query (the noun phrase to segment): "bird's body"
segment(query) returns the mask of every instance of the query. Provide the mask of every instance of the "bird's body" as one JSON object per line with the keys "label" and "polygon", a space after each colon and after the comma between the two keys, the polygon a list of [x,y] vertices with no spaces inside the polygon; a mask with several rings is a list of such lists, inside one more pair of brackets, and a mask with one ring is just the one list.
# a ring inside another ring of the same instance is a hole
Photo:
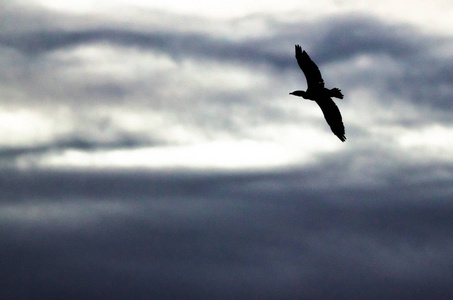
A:
{"label": "bird's body", "polygon": [[301,97],[305,99],[315,101],[320,107],[324,115],[324,116],[332,131],[343,143],[346,139],[344,126],[342,120],[341,114],[337,106],[331,98],[334,97],[342,99],[343,95],[340,89],[336,88],[330,89],[325,88],[323,79],[318,67],[310,58],[306,52],[302,50],[300,46],[296,44],[295,48],[296,52],[296,58],[299,66],[305,75],[307,82],[307,91],[297,90],[289,94]]}

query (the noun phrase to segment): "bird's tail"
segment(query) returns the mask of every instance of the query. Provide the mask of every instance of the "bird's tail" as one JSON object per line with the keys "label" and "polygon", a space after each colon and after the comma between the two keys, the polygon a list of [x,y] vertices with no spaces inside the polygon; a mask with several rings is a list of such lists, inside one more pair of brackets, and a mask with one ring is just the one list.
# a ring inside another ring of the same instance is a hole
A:
{"label": "bird's tail", "polygon": [[341,99],[343,99],[344,96],[343,95],[341,92],[341,90],[337,88],[334,88],[329,90],[329,96],[331,97],[335,97]]}

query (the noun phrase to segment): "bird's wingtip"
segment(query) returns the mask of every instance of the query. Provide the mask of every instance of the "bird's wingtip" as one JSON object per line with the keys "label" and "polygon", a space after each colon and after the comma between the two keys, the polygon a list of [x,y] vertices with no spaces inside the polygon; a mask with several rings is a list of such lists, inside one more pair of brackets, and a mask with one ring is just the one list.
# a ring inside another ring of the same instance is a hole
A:
{"label": "bird's wingtip", "polygon": [[299,52],[301,54],[308,55],[306,51],[302,49],[302,47],[300,45],[296,44],[295,46],[296,52]]}
{"label": "bird's wingtip", "polygon": [[295,47],[296,54],[300,55],[302,54],[306,54],[306,51],[302,49],[302,47],[300,45],[296,44]]}

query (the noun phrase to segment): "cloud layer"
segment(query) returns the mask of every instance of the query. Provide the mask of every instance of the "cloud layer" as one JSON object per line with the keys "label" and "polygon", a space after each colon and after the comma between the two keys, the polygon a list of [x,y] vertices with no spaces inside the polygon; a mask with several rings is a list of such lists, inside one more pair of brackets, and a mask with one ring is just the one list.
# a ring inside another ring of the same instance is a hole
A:
{"label": "cloud layer", "polygon": [[451,193],[451,188],[426,180],[417,184],[391,181],[375,188],[351,187],[347,188],[327,187],[320,188],[316,182],[325,178],[325,172],[317,175],[311,170],[295,170],[282,172],[238,174],[200,173],[97,173],[51,172],[27,174],[3,174],[4,193],[11,193],[10,200],[1,204],[2,233],[4,260],[3,267],[10,289],[2,289],[2,296],[17,297],[44,296],[50,298],[66,297],[73,298],[98,296],[107,299],[131,296],[135,298],[187,296],[191,298],[332,298],[368,297],[378,299],[398,296],[402,299],[445,298],[451,291],[452,241],[450,216],[453,208],[445,192]]}
{"label": "cloud layer", "polygon": [[[451,36],[434,35],[407,24],[390,23],[367,14],[343,14],[307,20],[259,15],[222,21],[150,11],[126,21],[109,15],[88,16],[58,13],[32,6],[19,9],[12,1],[0,15],[5,24],[0,31],[0,131],[0,224],[1,272],[8,288],[0,290],[0,298],[78,299],[82,298],[289,299],[337,298],[398,299],[448,298],[452,291],[452,204],[453,160],[450,154],[452,129],[450,100],[452,96]],[[347,142],[343,145],[332,135],[317,106],[288,96],[289,91],[305,88],[305,81],[294,59],[294,44],[301,44],[320,67],[327,85],[341,87],[346,99],[338,102],[346,127]]]}

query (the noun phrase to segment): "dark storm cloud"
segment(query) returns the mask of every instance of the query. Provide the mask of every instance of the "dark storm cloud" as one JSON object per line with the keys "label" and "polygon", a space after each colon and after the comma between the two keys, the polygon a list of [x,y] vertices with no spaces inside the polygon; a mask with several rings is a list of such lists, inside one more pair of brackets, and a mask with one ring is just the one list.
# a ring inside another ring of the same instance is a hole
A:
{"label": "dark storm cloud", "polygon": [[[227,298],[294,299],[366,297],[372,299],[394,298],[408,299],[440,298],[450,296],[453,261],[450,254],[453,249],[452,222],[453,206],[441,189],[429,182],[406,185],[407,189],[421,190],[432,187],[433,192],[415,201],[406,198],[403,192],[394,192],[393,184],[388,182],[378,188],[342,187],[319,189],[310,189],[309,181],[314,179],[311,170],[296,169],[291,171],[243,173],[141,172],[59,172],[9,173],[3,170],[3,191],[17,200],[2,203],[3,228],[0,239],[10,241],[2,246],[3,268],[8,288],[0,291],[2,296],[17,297],[77,298],[98,296],[102,299],[132,297],[136,299],[181,297],[197,299]],[[21,207],[21,217],[5,219],[6,215]],[[36,199],[55,199],[37,203],[29,201],[29,194]],[[65,213],[67,222],[59,223],[59,214]],[[72,202],[74,197],[83,197],[82,201]],[[90,217],[92,211],[96,211],[97,218]],[[109,208],[119,204],[118,210]]]}

